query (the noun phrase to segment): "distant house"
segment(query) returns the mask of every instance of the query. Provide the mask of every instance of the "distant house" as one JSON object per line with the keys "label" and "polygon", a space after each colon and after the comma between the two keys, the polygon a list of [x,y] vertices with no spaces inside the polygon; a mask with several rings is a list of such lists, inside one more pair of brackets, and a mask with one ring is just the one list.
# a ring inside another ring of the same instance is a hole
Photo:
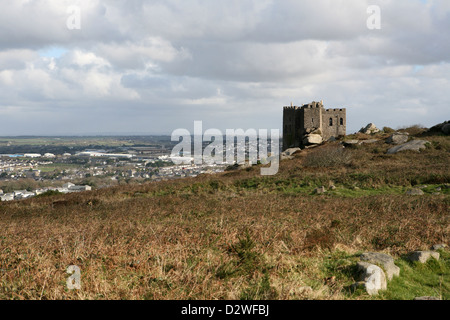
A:
{"label": "distant house", "polygon": [[14,193],[6,193],[8,194],[4,194],[0,195],[0,200],[3,201],[13,201],[14,199]]}
{"label": "distant house", "polygon": [[68,189],[69,189],[74,186],[75,186],[75,184],[68,182],[70,183],[67,183],[63,184],[63,188]]}
{"label": "distant house", "polygon": [[40,175],[41,171],[39,170],[32,170],[28,171],[25,171],[25,174],[27,178],[38,178]]}
{"label": "distant house", "polygon": [[21,193],[16,197],[15,195],[15,198],[13,198],[18,200],[20,199],[24,199],[36,196],[36,193],[34,192],[30,192],[26,191]]}
{"label": "distant house", "polygon": [[18,190],[13,192],[14,196],[15,197],[19,197],[23,194],[27,192],[27,190]]}
{"label": "distant house", "polygon": [[80,186],[69,182],[64,184],[60,192],[65,192],[63,193],[69,192],[84,191],[88,191],[92,190],[91,186],[86,185]]}
{"label": "distant house", "polygon": [[50,190],[47,189],[45,188],[41,189],[39,189],[35,190],[35,194],[38,195],[42,194]]}
{"label": "distant house", "polygon": [[41,157],[41,154],[33,153],[28,153],[23,155],[25,156],[23,157],[32,158],[36,158]]}
{"label": "distant house", "polygon": [[80,186],[75,185],[69,188],[70,191],[90,191],[92,190],[91,186],[86,185]]}

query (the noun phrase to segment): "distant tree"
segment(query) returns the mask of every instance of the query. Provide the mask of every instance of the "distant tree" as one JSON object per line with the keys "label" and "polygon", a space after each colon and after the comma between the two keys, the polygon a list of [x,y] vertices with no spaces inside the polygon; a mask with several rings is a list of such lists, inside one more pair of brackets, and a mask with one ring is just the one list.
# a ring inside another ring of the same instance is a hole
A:
{"label": "distant tree", "polygon": [[37,197],[45,197],[61,194],[59,191],[55,190],[49,190],[41,194],[36,196]]}

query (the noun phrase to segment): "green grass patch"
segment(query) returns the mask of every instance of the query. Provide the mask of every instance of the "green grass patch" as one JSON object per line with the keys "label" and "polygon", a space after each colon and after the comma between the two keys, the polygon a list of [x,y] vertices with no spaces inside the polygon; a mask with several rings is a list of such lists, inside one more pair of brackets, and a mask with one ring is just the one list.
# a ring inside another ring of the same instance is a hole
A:
{"label": "green grass patch", "polygon": [[410,300],[420,296],[434,296],[444,300],[450,300],[450,252],[440,250],[440,260],[430,259],[424,264],[416,262],[411,262],[404,259],[398,259],[395,264],[401,268],[400,277],[395,277],[388,284],[388,289],[380,292],[378,299],[393,300]]}
{"label": "green grass patch", "polygon": [[76,169],[80,167],[81,166],[76,164],[72,164],[58,163],[60,164],[56,164],[42,165],[38,166],[37,169],[44,173],[56,171],[60,171],[72,169]]}
{"label": "green grass patch", "polygon": [[242,300],[274,300],[278,298],[278,294],[276,290],[271,286],[270,281],[270,277],[268,273],[264,273],[264,275],[259,279],[250,283],[249,287],[245,288],[241,293],[240,298]]}

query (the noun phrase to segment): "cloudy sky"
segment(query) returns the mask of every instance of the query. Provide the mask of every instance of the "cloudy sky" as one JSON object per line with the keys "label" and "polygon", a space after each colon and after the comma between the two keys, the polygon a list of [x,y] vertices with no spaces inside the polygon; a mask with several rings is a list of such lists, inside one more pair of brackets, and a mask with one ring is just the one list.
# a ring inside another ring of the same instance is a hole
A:
{"label": "cloudy sky", "polygon": [[[282,128],[282,106],[323,100],[326,108],[347,108],[348,133],[355,132],[368,123],[396,128],[408,125],[419,124],[429,127],[450,118],[450,0],[138,0],[0,0],[0,135],[129,134],[170,134],[175,128],[185,128],[193,132],[193,120],[203,120],[203,128],[234,129]],[[367,10],[371,4],[380,7],[380,21],[375,11]]]}

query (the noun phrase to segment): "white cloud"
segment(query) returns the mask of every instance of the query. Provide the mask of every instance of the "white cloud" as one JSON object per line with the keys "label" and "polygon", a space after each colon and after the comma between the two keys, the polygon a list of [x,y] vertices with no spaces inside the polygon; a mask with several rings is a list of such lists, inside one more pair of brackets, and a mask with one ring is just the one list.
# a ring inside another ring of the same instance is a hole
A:
{"label": "white cloud", "polygon": [[183,61],[190,58],[189,52],[183,48],[178,49],[174,48],[170,42],[159,37],[150,37],[138,42],[112,43],[101,43],[96,47],[96,51],[117,67],[128,69],[141,69],[158,62],[170,63],[176,59]]}
{"label": "white cloud", "polygon": [[[192,0],[147,1],[141,0],[120,1],[82,0],[20,0],[3,2],[0,14],[0,108],[10,121],[0,127],[0,135],[24,134],[61,132],[76,133],[114,130],[119,127],[126,131],[159,132],[170,133],[171,128],[188,127],[191,121],[199,119],[219,128],[255,127],[280,128],[283,105],[305,103],[322,98],[328,107],[348,107],[349,131],[358,129],[369,122],[393,127],[417,123],[430,126],[447,119],[450,99],[446,93],[450,84],[450,6],[448,0],[307,0],[222,0],[214,1]],[[381,30],[368,30],[366,26],[368,4],[380,5],[381,11]],[[66,25],[69,5],[79,5],[81,12],[81,30],[69,30]],[[94,117],[102,117],[103,123],[81,117],[87,112]]]}

